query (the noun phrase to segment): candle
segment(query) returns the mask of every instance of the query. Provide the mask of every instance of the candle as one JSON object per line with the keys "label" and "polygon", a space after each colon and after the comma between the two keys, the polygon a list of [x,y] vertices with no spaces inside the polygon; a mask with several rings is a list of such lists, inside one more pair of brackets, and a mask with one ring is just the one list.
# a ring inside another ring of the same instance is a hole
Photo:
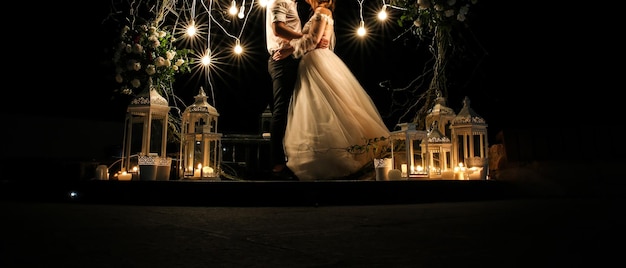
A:
{"label": "candle", "polygon": [[132,176],[132,174],[125,172],[127,171],[122,171],[118,176],[118,180],[121,180],[126,181],[131,180]]}
{"label": "candle", "polygon": [[213,176],[213,171],[214,171],[212,167],[206,166],[202,168],[202,172],[203,176]]}
{"label": "candle", "polygon": [[198,164],[197,169],[194,170],[194,174],[193,177],[198,177],[196,178],[202,177],[201,170],[202,172],[202,164]]}
{"label": "candle", "polygon": [[401,180],[401,171],[397,169],[393,169],[388,172],[388,176],[389,180]]}
{"label": "candle", "polygon": [[407,177],[407,164],[402,164],[401,167],[401,176],[403,177]]}

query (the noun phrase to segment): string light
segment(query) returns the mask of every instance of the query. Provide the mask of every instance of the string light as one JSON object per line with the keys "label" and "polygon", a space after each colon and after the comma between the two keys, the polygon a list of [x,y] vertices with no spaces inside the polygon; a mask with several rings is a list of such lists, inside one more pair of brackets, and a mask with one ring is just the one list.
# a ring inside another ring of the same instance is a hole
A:
{"label": "string light", "polygon": [[387,5],[383,3],[382,9],[381,10],[378,14],[378,19],[382,21],[386,20],[387,16],[387,14],[386,9]]}
{"label": "string light", "polygon": [[186,32],[187,36],[192,37],[194,37],[197,32],[197,28],[195,26],[195,21],[192,20],[188,26],[186,30]]}
{"label": "string light", "polygon": [[237,8],[235,0],[233,0],[231,5],[229,9],[229,14],[233,15],[237,14],[238,11]]}
{"label": "string light", "polygon": [[360,25],[357,31],[357,35],[359,36],[363,36],[367,33],[366,32],[364,25],[364,21],[361,20],[360,23]]}
{"label": "string light", "polygon": [[240,39],[239,41],[237,38],[236,43],[234,50],[235,54],[241,54],[243,51],[242,46],[241,48]]}
{"label": "string light", "polygon": [[357,1],[359,5],[359,10],[360,24],[358,29],[357,30],[357,35],[361,37],[365,35],[366,33],[365,26],[364,28],[363,11],[363,4],[364,0],[357,0]]}
{"label": "string light", "polygon": [[243,19],[244,17],[245,4],[245,0],[243,0],[242,4],[239,11],[238,16],[239,19]]}

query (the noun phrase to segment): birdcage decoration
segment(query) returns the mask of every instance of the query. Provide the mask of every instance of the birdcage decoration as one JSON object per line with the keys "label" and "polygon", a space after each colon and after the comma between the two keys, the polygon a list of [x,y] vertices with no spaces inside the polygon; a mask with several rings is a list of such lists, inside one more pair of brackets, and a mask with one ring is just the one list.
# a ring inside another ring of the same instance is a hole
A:
{"label": "birdcage decoration", "polygon": [[[157,163],[163,161],[159,158],[167,159],[166,154],[168,120],[170,108],[166,99],[159,94],[150,81],[144,90],[133,99],[128,106],[125,121],[124,135],[120,174],[128,176],[132,173],[132,179],[147,180],[156,180],[157,176]],[[169,173],[157,177],[165,179],[169,179]]]}
{"label": "birdcage decoration", "polygon": [[207,102],[207,97],[204,89],[200,87],[199,94],[195,96],[195,102],[191,105],[187,107],[182,116],[181,141],[180,155],[182,158],[179,169],[182,173],[182,179],[205,180],[220,180],[221,166],[221,140],[222,134],[217,132],[218,117],[219,115],[216,109]]}
{"label": "birdcage decoration", "polygon": [[429,169],[427,168],[428,158],[428,145],[427,132],[425,131],[416,129],[417,124],[413,123],[403,123],[396,125],[401,129],[391,132],[392,156],[393,169],[399,169],[401,172],[401,177],[408,179],[428,178],[429,174]]}

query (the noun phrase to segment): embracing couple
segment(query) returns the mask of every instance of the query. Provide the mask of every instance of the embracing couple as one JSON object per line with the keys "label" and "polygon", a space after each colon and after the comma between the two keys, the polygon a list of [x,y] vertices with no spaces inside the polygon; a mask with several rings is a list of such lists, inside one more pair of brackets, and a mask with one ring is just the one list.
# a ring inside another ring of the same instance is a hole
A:
{"label": "embracing couple", "polygon": [[382,119],[374,103],[344,62],[334,52],[335,38],[333,12],[335,7],[335,0],[304,0],[310,5],[313,12],[308,21],[302,27],[295,0],[270,0],[267,6],[266,23],[267,47],[269,53],[268,70],[271,77],[273,90],[272,117],[270,128],[270,157],[273,179],[310,181],[317,180],[344,179],[356,173],[366,165],[372,165],[371,155],[354,153],[347,150],[349,146],[363,144],[369,139],[379,137],[387,137],[391,134]]}

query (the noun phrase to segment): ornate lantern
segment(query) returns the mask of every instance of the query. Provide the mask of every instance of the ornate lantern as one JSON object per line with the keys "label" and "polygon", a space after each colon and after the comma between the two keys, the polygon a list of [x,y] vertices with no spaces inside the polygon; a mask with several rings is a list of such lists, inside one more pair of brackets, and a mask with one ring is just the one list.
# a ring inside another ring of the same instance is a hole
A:
{"label": "ornate lantern", "polygon": [[430,111],[425,120],[425,126],[429,127],[428,132],[429,160],[428,167],[430,171],[430,178],[453,179],[453,168],[451,146],[451,129],[450,127],[456,115],[453,109],[446,106],[447,104],[446,98],[442,97],[438,95],[435,104]]}
{"label": "ornate lantern", "polygon": [[181,164],[182,175],[184,179],[220,180],[220,165],[221,138],[222,134],[217,132],[217,119],[219,115],[216,109],[207,103],[207,97],[202,87],[201,87],[197,96],[195,96],[195,102],[191,105],[187,107],[182,116],[181,139],[181,154],[182,159]]}
{"label": "ornate lantern", "polygon": [[[122,173],[128,172],[133,174],[133,178],[138,178],[141,180],[157,180],[157,175],[160,179],[165,180],[169,179],[169,168],[160,170],[162,174],[159,177],[157,173],[157,164],[163,162],[162,158],[168,159],[166,156],[167,135],[169,108],[167,100],[160,95],[150,82],[144,90],[135,97],[128,106],[125,125],[121,169]],[[124,180],[120,176],[118,179]]]}
{"label": "ornate lantern", "polygon": [[409,179],[414,178],[427,178],[429,175],[429,171],[426,167],[429,162],[427,159],[428,155],[428,145],[427,132],[416,130],[416,123],[402,123],[397,125],[400,129],[391,133],[392,156],[393,168],[401,170],[401,177]]}
{"label": "ornate lantern", "polygon": [[458,164],[458,169],[462,169],[464,173],[459,173],[458,179],[486,179],[488,168],[488,154],[487,125],[484,119],[476,113],[470,107],[470,101],[468,97],[465,97],[462,109],[454,119],[451,126],[452,134],[452,138],[453,162]]}

